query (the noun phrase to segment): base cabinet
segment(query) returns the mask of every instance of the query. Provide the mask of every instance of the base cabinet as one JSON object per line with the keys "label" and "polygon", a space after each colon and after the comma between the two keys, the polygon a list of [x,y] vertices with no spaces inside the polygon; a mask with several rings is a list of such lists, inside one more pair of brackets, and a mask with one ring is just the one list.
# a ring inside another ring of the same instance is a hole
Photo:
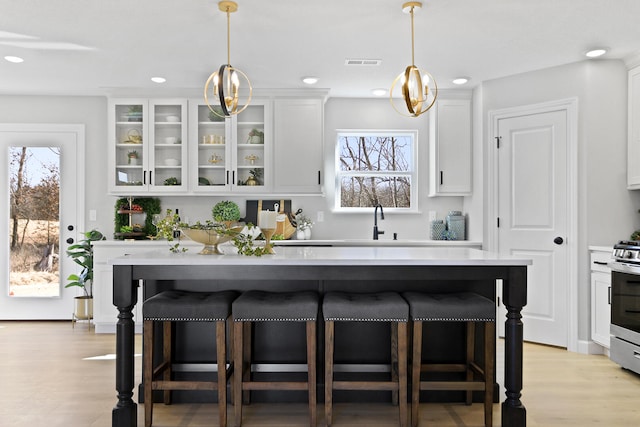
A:
{"label": "base cabinet", "polygon": [[600,250],[592,248],[590,252],[591,270],[591,339],[596,343],[607,349],[610,349],[610,330],[611,308],[611,270],[607,267],[607,263],[610,259],[611,255],[611,250]]}

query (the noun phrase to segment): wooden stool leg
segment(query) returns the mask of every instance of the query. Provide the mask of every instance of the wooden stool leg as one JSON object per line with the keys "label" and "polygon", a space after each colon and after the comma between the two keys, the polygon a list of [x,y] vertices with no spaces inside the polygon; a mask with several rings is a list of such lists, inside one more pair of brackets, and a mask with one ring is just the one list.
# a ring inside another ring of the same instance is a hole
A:
{"label": "wooden stool leg", "polygon": [[[251,375],[252,353],[251,355],[252,347],[252,322],[242,322],[244,326],[243,333],[243,356],[242,373],[242,381],[251,381]],[[242,393],[243,399],[243,404],[250,404],[250,390],[247,390]]]}
{"label": "wooden stool leg", "polygon": [[316,386],[317,382],[316,361],[316,349],[317,321],[307,321],[306,324],[307,346],[307,354],[308,376],[307,380],[308,384],[308,399],[309,403],[310,427],[316,427],[317,423],[317,393]]}
{"label": "wooden stool leg", "polygon": [[[471,368],[472,363],[475,359],[475,322],[466,322],[466,370],[466,381],[473,381],[474,377],[474,374]],[[472,391],[467,389],[466,394],[466,405],[472,405]]]}
{"label": "wooden stool leg", "polygon": [[485,422],[485,427],[492,427],[493,413],[493,385],[495,354],[495,322],[485,322],[485,365],[484,369],[485,381],[485,398],[484,402]]}
{"label": "wooden stool leg", "polygon": [[333,367],[334,363],[333,359],[334,347],[334,321],[328,320],[325,323],[325,410],[326,426],[329,427],[332,423],[332,402],[333,380]]}
{"label": "wooden stool leg", "polygon": [[226,321],[216,321],[216,331],[217,365],[218,372],[217,377],[218,406],[219,414],[219,427],[226,427],[227,423],[227,412],[226,385],[227,381],[226,368]]}
{"label": "wooden stool leg", "polygon": [[399,391],[398,393],[400,418],[399,418],[401,427],[408,427],[407,412],[407,322],[397,322],[397,340],[398,378],[398,383]]}
{"label": "wooden stool leg", "polygon": [[234,402],[234,413],[235,419],[234,423],[235,427],[240,427],[242,420],[242,383],[244,366],[243,365],[243,336],[244,322],[234,322],[233,341],[234,372],[233,376],[234,390],[234,394],[233,398]]}
{"label": "wooden stool leg", "polygon": [[145,320],[143,324],[143,366],[144,364],[143,375],[144,403],[145,413],[145,427],[149,427],[152,425],[153,405],[153,392],[152,388],[153,374],[153,321],[149,320]]}
{"label": "wooden stool leg", "polygon": [[421,377],[420,373],[421,369],[422,347],[422,321],[413,321],[413,342],[412,367],[411,372],[412,378],[411,401],[411,424],[413,427],[417,427],[419,423],[420,386]]}
{"label": "wooden stool leg", "polygon": [[[166,364],[166,368],[164,371],[163,377],[164,381],[172,381],[172,322],[166,321],[163,324],[163,364]],[[172,396],[170,390],[164,390],[163,396],[163,400],[164,404],[171,404],[171,400]]]}
{"label": "wooden stool leg", "polygon": [[[397,383],[398,381],[398,322],[390,322],[391,338],[391,380]],[[392,405],[398,405],[398,391],[394,390],[392,392]]]}

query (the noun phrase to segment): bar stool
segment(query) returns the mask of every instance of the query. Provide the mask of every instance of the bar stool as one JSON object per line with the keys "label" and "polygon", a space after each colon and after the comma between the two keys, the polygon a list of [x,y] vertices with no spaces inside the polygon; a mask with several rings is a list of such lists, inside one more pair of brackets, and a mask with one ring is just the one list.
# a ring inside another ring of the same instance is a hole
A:
{"label": "bar stool", "polygon": [[[403,427],[407,426],[407,336],[408,306],[406,302],[399,294],[394,292],[364,293],[330,292],[325,294],[322,307],[325,324],[325,417],[327,426],[332,425],[333,405],[333,390],[387,390],[398,394],[399,418],[399,425]],[[391,358],[392,362],[392,376],[390,381],[334,381],[334,330],[336,321],[363,322],[390,322],[392,326]]]}
{"label": "bar stool", "polygon": [[[411,402],[412,426],[417,426],[419,421],[419,399],[421,390],[466,390],[466,404],[472,404],[472,390],[484,391],[484,418],[486,427],[492,427],[493,382],[494,378],[495,346],[495,329],[496,307],[494,302],[483,296],[469,292],[442,294],[429,294],[417,292],[404,292],[403,297],[408,301],[413,325],[412,385]],[[422,338],[423,322],[466,322],[466,361],[462,364],[422,364]],[[422,381],[420,372],[466,372],[466,381]],[[482,368],[475,360],[475,323],[484,324],[484,365]],[[478,375],[479,379],[474,379],[474,373]]]}
{"label": "bar stool", "polygon": [[[144,360],[143,379],[145,415],[145,426],[150,427],[152,423],[153,409],[153,390],[164,390],[164,404],[171,404],[171,390],[218,390],[219,427],[227,427],[227,395],[226,391],[227,381],[232,370],[232,364],[227,369],[226,350],[226,321],[231,314],[231,304],[238,294],[232,291],[212,292],[192,292],[172,290],[162,292],[146,300],[143,304],[144,333],[143,344]],[[172,379],[172,322],[216,322],[215,337],[217,352],[217,381],[180,381]],[[154,322],[163,322],[163,352],[162,363],[155,368],[153,364],[154,336]]]}
{"label": "bar stool", "polygon": [[[237,370],[234,375],[234,389],[235,423],[237,427],[241,426],[242,420],[243,391],[247,392],[251,390],[308,390],[310,426],[315,427],[317,420],[317,405],[316,386],[317,382],[316,367],[316,350],[317,322],[319,303],[319,295],[314,291],[284,292],[254,291],[245,292],[235,300],[232,307],[234,324],[234,364]],[[251,376],[251,322],[288,322],[306,322],[307,377],[307,381],[254,381]]]}

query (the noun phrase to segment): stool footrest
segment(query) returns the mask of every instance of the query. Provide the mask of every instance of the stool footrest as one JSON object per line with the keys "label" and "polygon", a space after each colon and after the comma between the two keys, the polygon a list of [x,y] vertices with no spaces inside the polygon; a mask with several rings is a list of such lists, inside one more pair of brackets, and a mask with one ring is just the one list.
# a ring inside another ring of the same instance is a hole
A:
{"label": "stool footrest", "polygon": [[421,372],[465,372],[469,369],[468,365],[464,364],[422,364],[421,367]]}
{"label": "stool footrest", "polygon": [[244,381],[242,384],[242,390],[303,390],[307,391],[309,386],[307,382],[290,382],[286,381],[266,382],[250,382]]}
{"label": "stool footrest", "polygon": [[485,389],[485,382],[457,381],[420,381],[420,390],[452,390],[459,391],[463,390],[470,391],[481,391]]}
{"label": "stool footrest", "polygon": [[154,389],[159,388],[163,390],[217,390],[217,382],[209,382],[199,381],[195,382],[175,381],[153,381],[152,386]]}
{"label": "stool footrest", "polygon": [[333,381],[333,390],[383,390],[394,391],[399,389],[397,382],[387,381]]}

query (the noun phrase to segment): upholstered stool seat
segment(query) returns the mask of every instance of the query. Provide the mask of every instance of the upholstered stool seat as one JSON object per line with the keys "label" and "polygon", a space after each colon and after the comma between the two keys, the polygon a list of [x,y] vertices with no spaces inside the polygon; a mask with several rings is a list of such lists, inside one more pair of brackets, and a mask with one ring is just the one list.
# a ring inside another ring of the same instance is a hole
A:
{"label": "upholstered stool seat", "polygon": [[[232,291],[212,292],[192,292],[172,290],[162,292],[146,300],[143,304],[144,334],[143,342],[144,364],[143,373],[145,416],[145,427],[151,426],[153,413],[153,390],[164,390],[164,403],[169,404],[171,400],[170,390],[218,390],[219,426],[225,427],[227,423],[226,398],[227,381],[232,367],[227,368],[226,347],[226,320],[231,316],[231,304],[238,294]],[[173,380],[172,375],[172,322],[214,322],[216,326],[215,332],[217,373],[217,381],[193,381]],[[154,363],[154,322],[163,322],[163,350],[162,363],[156,367]]]}
{"label": "upholstered stool seat", "polygon": [[[251,390],[306,390],[308,394],[310,426],[314,427],[317,421],[316,370],[316,351],[317,321],[319,306],[319,294],[314,291],[282,292],[254,291],[245,292],[235,300],[232,307],[234,323],[234,364],[236,368],[234,383],[235,425],[240,426],[242,422],[242,404],[248,400],[246,393]],[[306,322],[307,376],[307,381],[254,381],[251,376],[251,322]],[[243,392],[245,392],[245,398],[243,403]]]}
{"label": "upholstered stool seat", "polygon": [[[409,302],[410,314],[413,325],[412,385],[411,400],[412,425],[417,427],[419,419],[419,397],[421,390],[467,390],[466,403],[471,404],[473,390],[484,391],[484,403],[485,427],[491,427],[492,421],[493,389],[495,354],[495,329],[496,307],[493,301],[481,295],[469,292],[437,294],[431,294],[416,292],[404,292],[403,297]],[[466,322],[466,362],[462,364],[447,363],[443,364],[430,364],[422,363],[422,336],[423,322]],[[466,381],[431,381],[421,378],[421,372],[466,372]],[[475,323],[484,324],[484,363],[482,367],[475,361]],[[480,379],[475,380],[475,373]]]}
{"label": "upholstered stool seat", "polygon": [[[399,425],[403,427],[407,425],[407,336],[408,306],[406,302],[398,293],[392,292],[367,293],[329,292],[324,295],[322,307],[323,315],[325,322],[325,414],[327,427],[332,424],[333,406],[333,390],[387,390],[397,394],[399,407]],[[392,378],[387,381],[334,381],[334,351],[335,321],[364,322],[390,322],[392,326],[391,359],[392,369]]]}

